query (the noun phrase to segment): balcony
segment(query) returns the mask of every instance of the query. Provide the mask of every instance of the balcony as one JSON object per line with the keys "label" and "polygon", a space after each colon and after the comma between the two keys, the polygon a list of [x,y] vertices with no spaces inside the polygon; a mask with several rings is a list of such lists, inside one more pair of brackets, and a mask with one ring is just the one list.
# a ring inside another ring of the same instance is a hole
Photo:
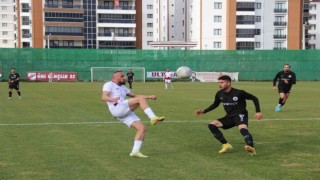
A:
{"label": "balcony", "polygon": [[98,9],[102,9],[113,10],[135,10],[135,6],[112,6],[98,5]]}
{"label": "balcony", "polygon": [[238,20],[237,19],[236,24],[251,24],[249,25],[254,24],[255,24],[255,21],[246,21]]}
{"label": "balcony", "polygon": [[82,32],[81,33],[79,32],[45,32],[45,35],[50,35],[55,36],[53,35],[60,36],[84,36]]}
{"label": "balcony", "polygon": [[282,9],[276,8],[275,10],[274,8],[274,13],[287,13],[287,9]]}
{"label": "balcony", "polygon": [[273,50],[286,50],[288,48],[282,47],[274,47]]}
{"label": "balcony", "polygon": [[22,21],[22,25],[30,25],[31,21],[27,20],[28,21]]}
{"label": "balcony", "polygon": [[273,35],[274,39],[286,39],[286,35]]}
{"label": "balcony", "polygon": [[275,23],[274,21],[274,26],[286,26],[287,24],[287,22],[282,22],[276,21]]}
{"label": "balcony", "polygon": [[255,35],[253,34],[236,34],[236,37],[239,38],[254,38]]}
{"label": "balcony", "polygon": [[22,38],[30,38],[31,36],[31,34],[22,34]]}
{"label": "balcony", "polygon": [[84,7],[81,5],[76,5],[62,4],[45,4],[44,7],[47,8],[61,8],[76,9],[81,9]]}
{"label": "balcony", "polygon": [[113,37],[135,37],[135,33],[116,33],[112,34],[111,32],[106,32],[104,33],[98,33],[98,36],[107,37],[112,37],[112,35],[115,35]]}
{"label": "balcony", "polygon": [[128,24],[132,23],[130,24],[135,24],[136,22],[136,20],[134,19],[106,19],[100,18],[99,20],[98,18],[98,23],[121,23]]}

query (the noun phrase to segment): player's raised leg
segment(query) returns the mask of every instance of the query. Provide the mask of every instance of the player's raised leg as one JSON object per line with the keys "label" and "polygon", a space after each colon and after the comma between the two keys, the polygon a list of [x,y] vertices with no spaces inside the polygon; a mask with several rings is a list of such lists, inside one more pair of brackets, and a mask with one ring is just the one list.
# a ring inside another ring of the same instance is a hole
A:
{"label": "player's raised leg", "polygon": [[140,107],[149,118],[150,118],[151,122],[152,125],[156,125],[159,122],[163,121],[166,118],[157,116],[155,114],[149,105],[146,99],[156,99],[156,97],[154,96],[138,96],[133,98],[132,98],[128,100],[129,106],[130,106],[130,110],[133,111],[137,108]]}

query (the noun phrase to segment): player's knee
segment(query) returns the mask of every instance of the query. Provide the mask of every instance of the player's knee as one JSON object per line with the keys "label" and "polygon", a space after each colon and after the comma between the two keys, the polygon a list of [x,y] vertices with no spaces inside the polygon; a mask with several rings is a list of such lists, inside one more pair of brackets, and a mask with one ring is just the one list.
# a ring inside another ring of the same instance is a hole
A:
{"label": "player's knee", "polygon": [[218,130],[218,127],[216,125],[212,124],[208,124],[208,128],[213,132],[214,132]]}

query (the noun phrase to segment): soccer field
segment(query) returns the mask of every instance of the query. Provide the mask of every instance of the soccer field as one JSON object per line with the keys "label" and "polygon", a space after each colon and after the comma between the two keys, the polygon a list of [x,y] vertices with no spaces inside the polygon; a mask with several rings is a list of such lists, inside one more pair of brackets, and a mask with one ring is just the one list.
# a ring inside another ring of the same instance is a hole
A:
{"label": "soccer field", "polygon": [[291,95],[287,103],[279,113],[273,112],[278,100],[278,92],[272,90],[272,82],[245,82],[233,83],[233,87],[246,90],[259,98],[264,118],[260,121],[253,119],[254,111],[253,101],[247,101],[249,113],[249,129],[254,138],[257,155],[252,158],[244,149],[244,139],[236,128],[231,129],[223,132],[226,138],[234,147],[233,151],[222,155],[218,154],[221,145],[212,135],[207,126],[208,122],[225,115],[222,106],[200,117],[195,117],[194,113],[196,109],[208,107],[212,103],[218,87],[217,83],[207,83],[173,82],[174,90],[165,90],[163,82],[133,83],[133,92],[137,94],[157,94],[158,100],[149,102],[156,114],[167,117],[165,121],[154,126],[150,125],[147,117],[141,110],[137,110],[137,114],[144,120],[148,128],[148,132],[141,151],[150,157],[145,159],[138,159],[129,157],[133,142],[134,130],[112,118],[105,104],[101,102],[102,83],[33,83],[21,82],[20,86],[23,97],[20,101],[14,91],[12,100],[7,100],[7,83],[1,82],[0,90],[0,179],[57,179],[61,180],[82,179],[213,179],[320,179],[320,138],[319,134],[320,124],[319,82],[299,82],[293,87]]}

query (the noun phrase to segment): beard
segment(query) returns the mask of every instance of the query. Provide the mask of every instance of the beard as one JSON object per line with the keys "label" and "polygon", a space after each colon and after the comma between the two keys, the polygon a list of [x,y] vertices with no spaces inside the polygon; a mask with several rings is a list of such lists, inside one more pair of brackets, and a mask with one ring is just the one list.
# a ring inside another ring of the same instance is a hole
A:
{"label": "beard", "polygon": [[124,82],[120,82],[119,85],[125,85],[126,84],[125,80]]}

